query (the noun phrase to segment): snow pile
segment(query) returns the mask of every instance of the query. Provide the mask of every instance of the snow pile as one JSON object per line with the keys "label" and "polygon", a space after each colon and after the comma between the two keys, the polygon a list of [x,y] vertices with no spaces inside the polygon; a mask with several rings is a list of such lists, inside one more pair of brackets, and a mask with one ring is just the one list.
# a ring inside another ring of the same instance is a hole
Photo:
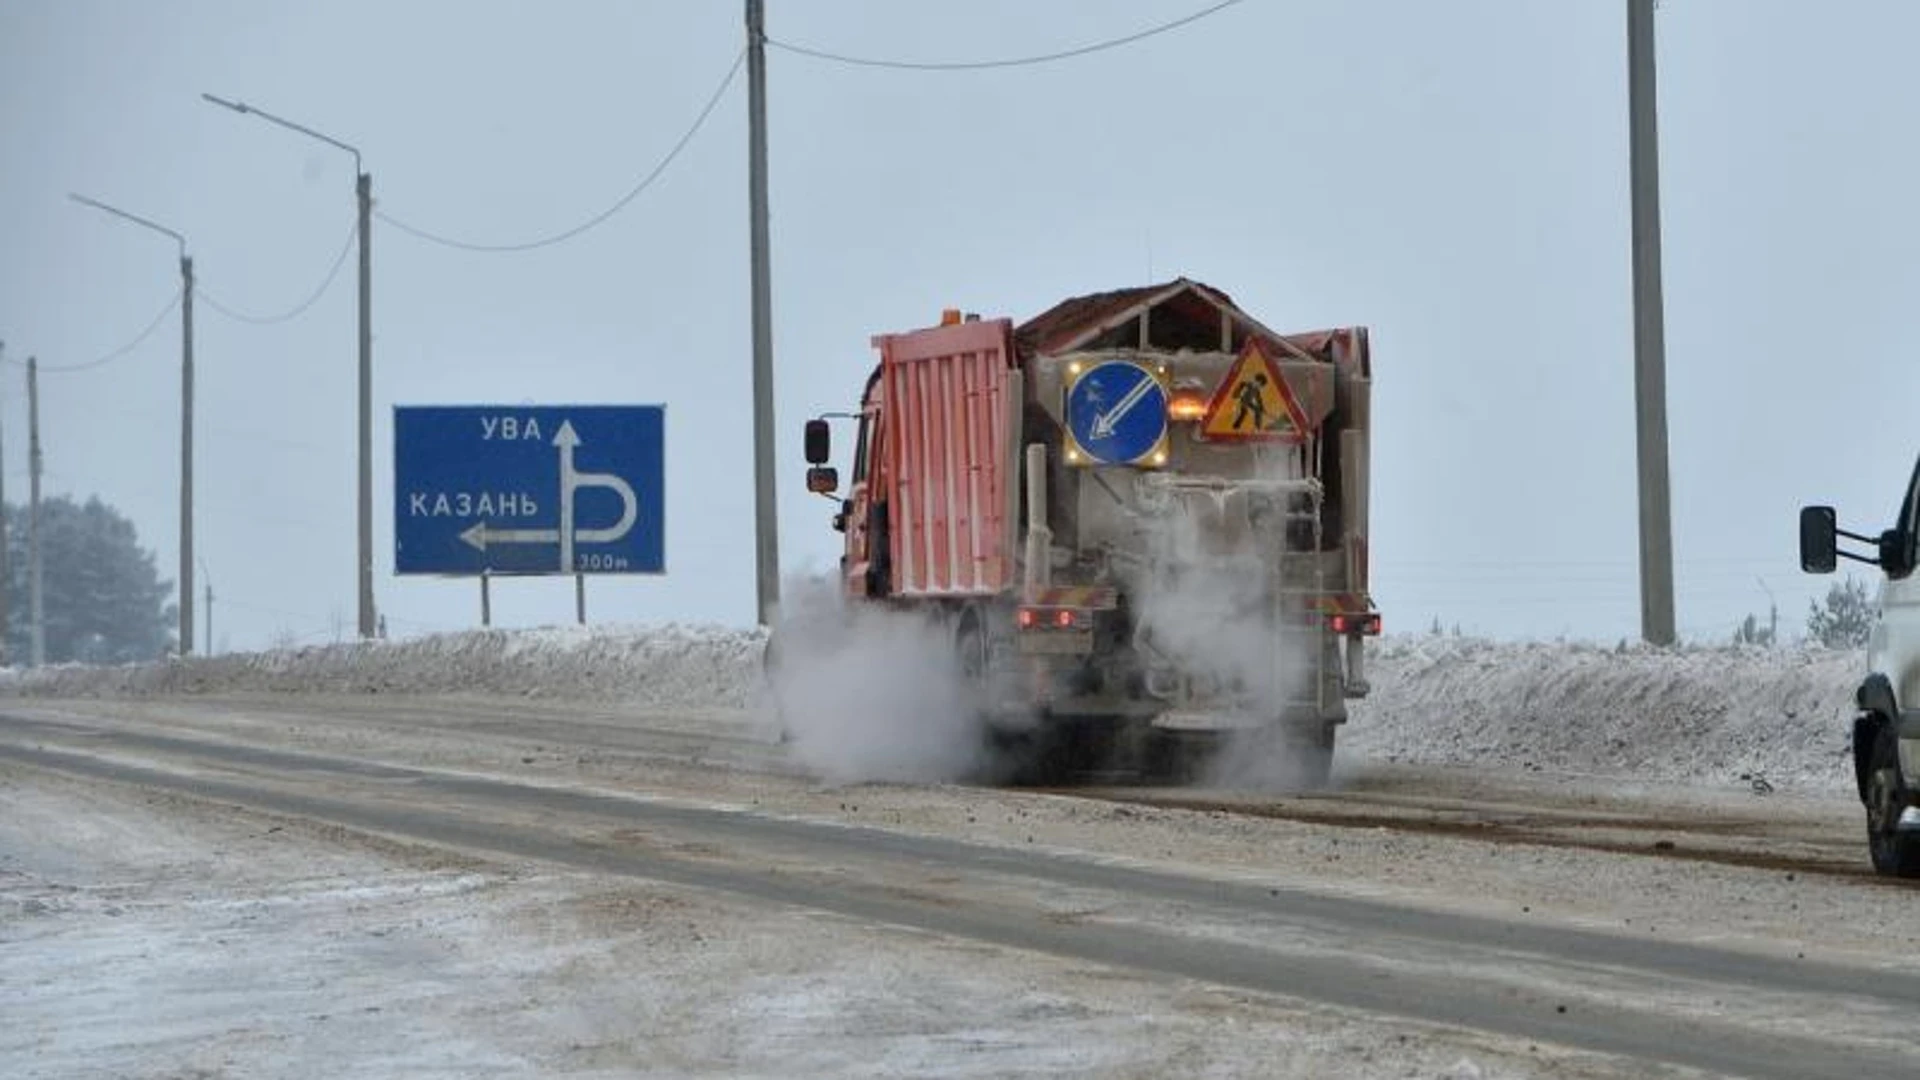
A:
{"label": "snow pile", "polygon": [[1813,649],[1769,650],[1749,647],[1617,648],[1575,644],[1501,643],[1435,636],[1389,638],[1371,652],[1373,692],[1355,706],[1343,747],[1373,760],[1628,776],[1653,780],[1735,783],[1759,777],[1771,784],[1836,791],[1852,790],[1850,735],[1854,691],[1866,671],[1861,653]]}
{"label": "snow pile", "polygon": [[0,681],[0,695],[55,697],[122,696],[246,692],[473,694],[618,702],[656,708],[748,708],[756,691],[764,637],[760,631],[721,627],[669,625],[660,627],[608,626],[557,629],[472,631],[395,641],[359,642],[111,667],[64,665],[7,673]]}

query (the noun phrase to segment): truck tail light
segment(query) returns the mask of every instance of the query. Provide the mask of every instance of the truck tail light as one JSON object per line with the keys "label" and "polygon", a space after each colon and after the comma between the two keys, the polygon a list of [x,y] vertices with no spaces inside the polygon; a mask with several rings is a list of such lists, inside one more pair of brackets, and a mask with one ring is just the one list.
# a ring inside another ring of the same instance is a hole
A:
{"label": "truck tail light", "polygon": [[1338,635],[1354,635],[1377,636],[1382,632],[1382,618],[1378,611],[1358,614],[1338,613],[1329,617],[1329,625],[1332,632]]}
{"label": "truck tail light", "polygon": [[1092,613],[1086,609],[1065,608],[1022,607],[1016,610],[1015,618],[1018,628],[1024,630],[1037,628],[1060,629],[1077,629],[1092,626]]}

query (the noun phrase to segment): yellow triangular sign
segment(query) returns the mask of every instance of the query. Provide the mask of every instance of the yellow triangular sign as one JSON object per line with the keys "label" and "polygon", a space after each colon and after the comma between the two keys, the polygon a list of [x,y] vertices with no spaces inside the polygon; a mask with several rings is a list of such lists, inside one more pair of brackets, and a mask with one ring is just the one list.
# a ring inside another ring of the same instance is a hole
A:
{"label": "yellow triangular sign", "polygon": [[1308,426],[1303,409],[1277,366],[1252,337],[1217,389],[1200,424],[1200,436],[1211,441],[1266,441],[1303,442]]}

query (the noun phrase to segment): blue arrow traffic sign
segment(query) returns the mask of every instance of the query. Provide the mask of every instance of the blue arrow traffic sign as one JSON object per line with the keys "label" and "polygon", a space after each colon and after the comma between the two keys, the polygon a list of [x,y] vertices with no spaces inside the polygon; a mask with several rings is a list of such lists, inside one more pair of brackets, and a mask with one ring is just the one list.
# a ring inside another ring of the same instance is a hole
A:
{"label": "blue arrow traffic sign", "polygon": [[1095,364],[1074,380],[1067,393],[1066,414],[1069,430],[1080,451],[1097,464],[1131,464],[1139,462],[1160,447],[1167,432],[1167,393],[1154,372],[1132,361],[1112,360]]}
{"label": "blue arrow traffic sign", "polygon": [[395,573],[403,574],[474,575],[482,574],[664,573],[664,409],[659,406],[498,406],[402,406],[394,411]]}

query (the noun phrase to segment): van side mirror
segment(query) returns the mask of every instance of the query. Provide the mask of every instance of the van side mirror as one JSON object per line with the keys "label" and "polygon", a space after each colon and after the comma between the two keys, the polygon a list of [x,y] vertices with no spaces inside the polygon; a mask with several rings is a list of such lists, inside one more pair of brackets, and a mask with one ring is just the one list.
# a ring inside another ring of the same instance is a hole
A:
{"label": "van side mirror", "polygon": [[810,493],[831,495],[838,487],[837,470],[829,466],[816,466],[808,468],[807,477],[807,487]]}
{"label": "van side mirror", "polygon": [[1799,519],[1799,542],[1801,566],[1804,572],[1822,574],[1834,572],[1837,565],[1837,517],[1831,506],[1806,506],[1801,509]]}
{"label": "van side mirror", "polygon": [[807,421],[805,425],[804,442],[804,453],[806,462],[810,465],[817,466],[822,465],[829,460],[831,442],[829,426],[825,419],[816,418]]}
{"label": "van side mirror", "polygon": [[1877,544],[1878,561],[1888,577],[1897,579],[1907,577],[1915,568],[1913,562],[1913,537],[1902,529],[1890,529],[1882,533]]}

